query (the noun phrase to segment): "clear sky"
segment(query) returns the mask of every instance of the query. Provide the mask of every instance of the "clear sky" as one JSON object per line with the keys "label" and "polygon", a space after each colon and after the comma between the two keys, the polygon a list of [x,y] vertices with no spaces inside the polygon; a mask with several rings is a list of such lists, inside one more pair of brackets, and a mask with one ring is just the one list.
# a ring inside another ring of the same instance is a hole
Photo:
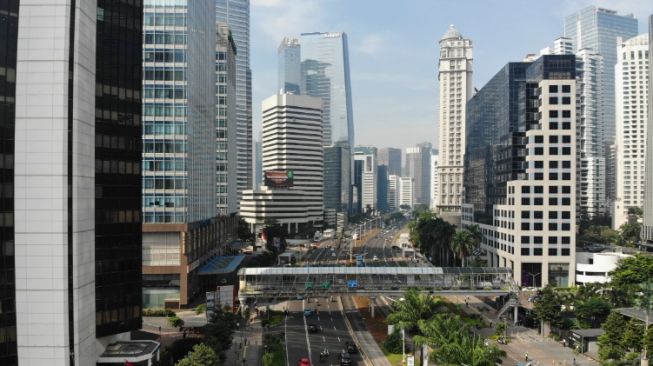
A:
{"label": "clear sky", "polygon": [[473,85],[480,89],[506,62],[522,60],[527,53],[536,53],[562,34],[564,17],[590,4],[635,15],[639,22],[640,33],[647,33],[647,16],[653,13],[653,0],[369,0],[251,0],[251,65],[253,77],[253,110],[254,138],[258,140],[261,123],[260,102],[277,91],[277,48],[283,36],[296,36],[304,32],[344,32],[348,34],[352,83],[352,95],[356,145],[371,145],[379,147],[407,147],[426,140],[437,146],[438,114],[437,62],[438,42],[451,23],[466,37],[473,41],[474,67]]}

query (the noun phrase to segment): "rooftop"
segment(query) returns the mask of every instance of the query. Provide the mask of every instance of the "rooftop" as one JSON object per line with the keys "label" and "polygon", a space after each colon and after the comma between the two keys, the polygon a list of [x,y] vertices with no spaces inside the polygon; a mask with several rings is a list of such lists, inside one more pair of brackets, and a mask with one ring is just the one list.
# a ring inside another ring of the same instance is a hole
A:
{"label": "rooftop", "polygon": [[160,343],[154,341],[142,340],[137,341],[122,341],[109,344],[98,360],[98,364],[105,363],[118,363],[122,364],[126,361],[133,362],[139,362],[151,359],[154,354],[160,350]]}
{"label": "rooftop", "polygon": [[453,24],[451,24],[448,29],[442,37],[441,39],[443,40],[448,39],[462,39],[462,34],[455,28]]}
{"label": "rooftop", "polygon": [[217,256],[210,259],[210,260],[200,267],[199,274],[202,275],[207,275],[226,274],[234,272],[242,262],[245,256],[243,255],[236,255],[234,256]]}

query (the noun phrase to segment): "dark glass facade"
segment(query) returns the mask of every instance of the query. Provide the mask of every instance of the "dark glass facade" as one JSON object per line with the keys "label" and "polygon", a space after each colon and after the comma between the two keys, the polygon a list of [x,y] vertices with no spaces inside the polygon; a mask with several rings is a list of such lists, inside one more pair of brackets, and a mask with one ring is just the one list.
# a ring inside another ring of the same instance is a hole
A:
{"label": "dark glass facade", "polygon": [[539,122],[538,83],[543,79],[575,79],[575,55],[544,55],[534,62],[516,62],[506,64],[467,104],[465,167],[464,173],[465,203],[474,205],[474,220],[480,223],[493,224],[493,205],[504,203],[507,196],[507,181],[525,179],[526,169],[525,132]]}
{"label": "dark glass facade", "polygon": [[142,58],[142,0],[124,1],[98,0],[96,68],[96,176],[96,199],[95,204],[96,226],[95,254],[96,294],[96,336],[100,337],[134,330],[141,328],[142,281],[141,276],[142,259],[141,208],[141,90]]}
{"label": "dark glass facade", "polygon": [[13,221],[14,209],[14,168],[15,98],[16,60],[19,0],[0,1],[0,148],[0,365],[7,366],[13,366],[18,365],[16,337],[15,286],[14,229]]}
{"label": "dark glass facade", "polygon": [[363,160],[354,160],[354,181],[353,188],[354,192],[353,203],[353,212],[355,215],[359,215],[363,213],[362,208],[362,180],[364,164]]}
{"label": "dark glass facade", "polygon": [[341,196],[343,191],[342,181],[341,177],[344,168],[343,163],[348,161],[347,149],[346,149],[341,146],[328,146],[324,148],[324,207],[327,209],[334,209],[339,212],[344,210]]}
{"label": "dark glass facade", "polygon": [[389,210],[388,203],[388,166],[384,165],[377,165],[377,209],[382,212],[385,212]]}

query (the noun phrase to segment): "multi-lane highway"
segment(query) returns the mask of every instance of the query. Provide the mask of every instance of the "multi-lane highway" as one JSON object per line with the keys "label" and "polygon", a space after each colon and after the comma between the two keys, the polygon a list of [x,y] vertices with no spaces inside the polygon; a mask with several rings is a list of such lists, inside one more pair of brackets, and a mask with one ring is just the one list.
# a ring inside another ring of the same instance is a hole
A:
{"label": "multi-lane highway", "polygon": [[[297,365],[301,358],[308,357],[313,365],[323,364],[328,365],[339,365],[338,356],[341,351],[345,349],[346,342],[354,343],[343,318],[340,302],[335,298],[312,298],[314,299],[292,300],[287,302],[289,312],[285,319],[286,344],[288,365],[292,366]],[[351,354],[352,365],[363,365],[362,360],[359,353]],[[325,348],[329,350],[330,355],[328,359],[320,361],[320,354]],[[312,315],[308,316],[303,315],[306,309],[312,310]],[[312,324],[319,330],[312,333],[309,329]]]}
{"label": "multi-lane highway", "polygon": [[[343,316],[343,303],[346,308],[346,315],[354,331],[365,329],[362,319],[354,309],[353,300],[348,297],[329,297],[286,301],[284,307],[289,311],[285,319],[284,327],[288,366],[298,365],[300,358],[308,357],[313,365],[340,365],[338,358],[339,353],[346,350],[346,342],[354,343]],[[365,244],[353,247],[353,255],[364,255],[366,266],[398,266],[397,262],[400,251],[392,249],[392,241],[397,231],[381,231],[378,235],[369,239]],[[318,248],[312,249],[301,258],[301,264],[306,266],[347,265],[350,257],[350,241],[345,240],[338,246],[336,240],[327,240],[320,243]],[[360,353],[351,354],[352,365],[364,365]],[[328,359],[321,361],[320,354],[325,348],[329,350],[330,355]],[[308,308],[312,313],[309,317],[303,312]],[[319,330],[316,332],[311,331],[312,325]]]}

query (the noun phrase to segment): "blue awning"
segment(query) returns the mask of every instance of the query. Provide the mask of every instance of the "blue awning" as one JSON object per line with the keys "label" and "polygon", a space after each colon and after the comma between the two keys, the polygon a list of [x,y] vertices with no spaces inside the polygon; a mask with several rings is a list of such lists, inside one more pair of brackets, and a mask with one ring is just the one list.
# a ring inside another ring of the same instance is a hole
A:
{"label": "blue awning", "polygon": [[244,255],[237,255],[233,256],[217,256],[212,258],[200,267],[198,274],[201,275],[211,275],[228,274],[236,271],[242,262],[245,257]]}

